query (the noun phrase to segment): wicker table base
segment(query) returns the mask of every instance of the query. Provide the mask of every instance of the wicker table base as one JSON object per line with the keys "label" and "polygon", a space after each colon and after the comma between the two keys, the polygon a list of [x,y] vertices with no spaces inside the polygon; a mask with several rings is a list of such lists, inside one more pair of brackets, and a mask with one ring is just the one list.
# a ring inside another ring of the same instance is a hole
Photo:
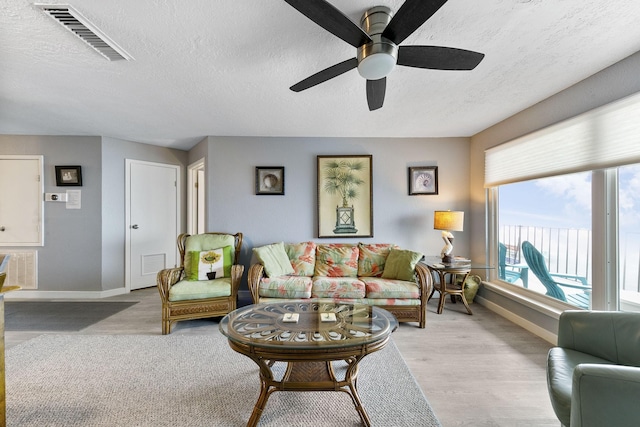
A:
{"label": "wicker table base", "polygon": [[[244,307],[229,314],[221,323],[221,330],[229,339],[229,344],[232,349],[252,359],[260,369],[261,391],[247,426],[256,426],[271,394],[276,391],[336,391],[346,393],[350,396],[364,426],[371,426],[371,422],[361,402],[357,389],[358,364],[367,355],[384,348],[397,324],[392,315],[377,307],[334,304],[304,303],[275,303]],[[287,363],[286,370],[280,379],[274,376],[273,365],[277,362]],[[343,378],[336,376],[333,363],[338,361],[346,362],[346,371]],[[282,323],[282,317],[287,313],[299,313],[300,321],[296,323]],[[337,316],[335,321],[325,323],[320,320],[320,314],[332,311]]]}

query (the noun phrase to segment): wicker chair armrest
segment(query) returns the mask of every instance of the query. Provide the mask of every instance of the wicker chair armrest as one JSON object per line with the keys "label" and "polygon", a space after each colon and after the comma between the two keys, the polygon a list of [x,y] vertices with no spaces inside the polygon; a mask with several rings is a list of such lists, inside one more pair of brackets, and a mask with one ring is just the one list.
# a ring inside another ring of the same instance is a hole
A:
{"label": "wicker chair armrest", "polygon": [[181,279],[184,269],[183,267],[164,269],[158,272],[157,277],[157,285],[162,301],[168,301],[169,295],[169,291],[170,287],[177,283]]}
{"label": "wicker chair armrest", "polygon": [[425,303],[432,290],[433,284],[433,278],[430,271],[427,266],[419,262],[416,264],[415,271],[417,279],[417,282],[420,288],[421,296],[421,300]]}
{"label": "wicker chair armrest", "polygon": [[252,299],[254,304],[259,302],[259,295],[258,293],[260,281],[265,275],[264,268],[263,264],[257,263],[251,266],[248,272],[248,287],[251,293]]}
{"label": "wicker chair armrest", "polygon": [[231,292],[233,297],[237,296],[242,277],[244,270],[244,265],[235,264],[231,266]]}

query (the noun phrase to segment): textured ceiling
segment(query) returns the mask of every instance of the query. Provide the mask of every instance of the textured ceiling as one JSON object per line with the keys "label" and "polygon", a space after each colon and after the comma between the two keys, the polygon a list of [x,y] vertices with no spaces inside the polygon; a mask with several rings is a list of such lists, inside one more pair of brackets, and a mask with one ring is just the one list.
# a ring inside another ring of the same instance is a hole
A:
{"label": "textured ceiling", "polygon": [[[298,94],[288,90],[291,85],[328,66],[356,56],[355,49],[307,19],[282,0],[73,0],[69,3],[133,57],[134,61],[107,61],[27,0],[4,0],[0,13],[0,134],[57,135],[99,135],[183,149],[188,149],[205,136],[378,137],[423,137],[470,136],[510,116],[640,50],[639,0],[451,0],[400,45],[439,45],[478,51],[487,55],[474,71],[437,71],[398,66],[388,78],[385,105],[372,113],[367,108],[364,79],[354,70]],[[397,11],[403,0],[331,0],[332,4],[356,22],[370,6],[383,5]]]}

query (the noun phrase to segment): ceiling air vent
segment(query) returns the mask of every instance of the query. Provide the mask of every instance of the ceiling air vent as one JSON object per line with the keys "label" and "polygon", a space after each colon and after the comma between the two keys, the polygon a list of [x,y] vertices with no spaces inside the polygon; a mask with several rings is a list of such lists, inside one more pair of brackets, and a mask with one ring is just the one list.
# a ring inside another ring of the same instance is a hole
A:
{"label": "ceiling air vent", "polygon": [[122,60],[132,60],[132,57],[99,30],[86,18],[76,10],[67,5],[35,4],[37,6],[67,29],[72,32],[105,58],[111,61]]}

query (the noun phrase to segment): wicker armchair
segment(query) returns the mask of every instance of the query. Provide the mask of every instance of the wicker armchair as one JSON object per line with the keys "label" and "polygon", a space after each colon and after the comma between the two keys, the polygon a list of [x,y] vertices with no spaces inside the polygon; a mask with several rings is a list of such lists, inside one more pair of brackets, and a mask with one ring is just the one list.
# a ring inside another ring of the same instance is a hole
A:
{"label": "wicker armchair", "polygon": [[[236,309],[238,291],[244,268],[238,261],[243,237],[242,233],[231,234],[218,232],[210,232],[197,235],[181,234],[177,240],[178,248],[180,255],[180,267],[161,270],[157,276],[157,285],[162,303],[162,335],[169,334],[173,323],[177,321],[222,316]],[[199,257],[192,259],[195,252],[219,249],[224,247],[231,256],[230,276],[222,278],[218,277],[212,280],[186,280],[194,264],[198,265]]]}

